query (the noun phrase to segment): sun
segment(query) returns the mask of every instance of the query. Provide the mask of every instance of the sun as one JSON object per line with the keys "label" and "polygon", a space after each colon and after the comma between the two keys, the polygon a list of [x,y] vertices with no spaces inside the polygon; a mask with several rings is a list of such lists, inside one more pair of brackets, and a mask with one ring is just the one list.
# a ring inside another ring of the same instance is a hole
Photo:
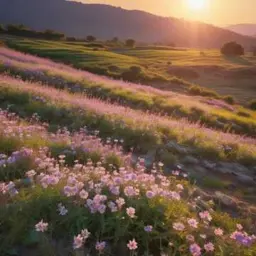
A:
{"label": "sun", "polygon": [[187,0],[188,2],[189,7],[192,9],[197,10],[201,10],[205,8],[206,6],[206,0]]}

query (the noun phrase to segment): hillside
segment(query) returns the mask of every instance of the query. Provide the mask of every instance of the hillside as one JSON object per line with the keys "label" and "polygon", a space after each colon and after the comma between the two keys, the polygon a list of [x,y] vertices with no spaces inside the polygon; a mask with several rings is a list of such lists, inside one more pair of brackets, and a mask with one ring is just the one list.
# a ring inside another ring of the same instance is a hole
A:
{"label": "hillside", "polygon": [[90,34],[102,39],[110,39],[116,36],[122,39],[133,38],[139,41],[155,43],[156,42],[163,42],[167,43],[174,42],[176,45],[190,47],[218,47],[227,41],[233,40],[242,44],[246,47],[250,47],[256,43],[256,39],[244,36],[207,24],[195,22],[189,22],[182,19],[161,17],[140,11],[130,11],[106,5],[94,4],[85,4],[74,2],[69,2],[62,0],[0,0],[0,23],[8,24],[9,23],[23,24],[37,30],[51,29],[63,32],[69,36],[83,37]]}
{"label": "hillside", "polygon": [[[97,75],[46,59],[0,47],[0,203],[0,255],[59,255],[63,256],[78,255],[124,255],[171,255],[175,256],[224,255],[255,256],[256,246],[256,209],[255,205],[256,163],[255,112],[245,109],[237,103],[231,106],[220,100],[163,91],[147,86],[134,84]],[[235,124],[225,131],[219,126],[222,121],[225,126]],[[247,134],[249,126],[253,129]]]}
{"label": "hillside", "polygon": [[255,38],[256,34],[256,24],[237,24],[229,26],[226,28],[234,32],[244,35],[249,36],[254,36]]}

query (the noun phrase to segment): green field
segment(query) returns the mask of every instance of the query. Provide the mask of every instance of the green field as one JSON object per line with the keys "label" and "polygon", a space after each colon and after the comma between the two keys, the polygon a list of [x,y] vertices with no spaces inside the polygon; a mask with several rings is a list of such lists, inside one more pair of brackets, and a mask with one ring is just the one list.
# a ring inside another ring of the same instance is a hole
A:
{"label": "green field", "polygon": [[[215,91],[222,95],[231,95],[237,99],[240,103],[246,103],[255,97],[256,58],[249,53],[242,57],[226,57],[221,55],[218,50],[210,50],[176,49],[165,47],[140,47],[132,49],[107,47],[104,43],[98,43],[103,47],[96,47],[91,44],[79,42],[49,41],[41,40],[19,39],[13,39],[6,42],[10,47],[40,56],[50,58],[97,74],[110,76],[110,77],[148,84],[161,89],[185,92],[190,84],[197,84]],[[133,66],[139,67],[139,71],[131,72],[128,70]]]}

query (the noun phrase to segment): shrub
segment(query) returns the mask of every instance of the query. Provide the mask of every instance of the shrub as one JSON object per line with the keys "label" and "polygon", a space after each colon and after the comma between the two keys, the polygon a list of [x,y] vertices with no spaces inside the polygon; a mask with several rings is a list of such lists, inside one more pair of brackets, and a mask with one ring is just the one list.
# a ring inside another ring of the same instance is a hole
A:
{"label": "shrub", "polygon": [[249,102],[249,108],[253,110],[256,110],[256,99],[252,100]]}
{"label": "shrub", "polygon": [[141,67],[137,66],[131,66],[130,69],[131,72],[135,74],[137,74],[141,73],[142,70]]}
{"label": "shrub", "polygon": [[111,72],[118,72],[119,71],[119,67],[114,65],[110,65],[109,67],[108,65],[108,70]]}
{"label": "shrub", "polygon": [[74,37],[66,37],[66,40],[72,42],[76,41],[76,38]]}
{"label": "shrub", "polygon": [[0,24],[0,33],[4,32],[5,30],[2,24]]}
{"label": "shrub", "polygon": [[221,53],[224,55],[229,56],[237,56],[244,55],[244,48],[239,44],[235,42],[229,42],[225,44],[224,44],[221,49]]}
{"label": "shrub", "polygon": [[251,115],[249,113],[241,111],[237,112],[237,115],[244,117],[251,117]]}
{"label": "shrub", "polygon": [[216,98],[217,99],[221,97],[215,92],[215,91],[203,88],[199,86],[195,85],[191,86],[190,86],[188,90],[189,94],[194,95],[198,95],[203,96]]}
{"label": "shrub", "polygon": [[96,41],[96,37],[95,37],[91,35],[90,35],[86,37],[86,39],[88,42],[92,42]]}
{"label": "shrub", "polygon": [[226,96],[225,97],[224,95],[223,100],[229,104],[233,105],[235,102],[235,100],[233,96],[229,95]]}
{"label": "shrub", "polygon": [[126,40],[125,45],[128,47],[133,48],[135,45],[135,40],[131,39],[127,39],[129,40]]}

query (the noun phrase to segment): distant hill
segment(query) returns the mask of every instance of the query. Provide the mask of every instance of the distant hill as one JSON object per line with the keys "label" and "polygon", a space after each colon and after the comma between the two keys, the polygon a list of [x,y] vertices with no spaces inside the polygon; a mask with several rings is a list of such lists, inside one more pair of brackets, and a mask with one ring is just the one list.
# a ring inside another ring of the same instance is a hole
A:
{"label": "distant hill", "polygon": [[227,29],[231,30],[232,31],[243,35],[252,36],[256,37],[256,24],[235,24],[237,25],[232,25],[227,27]]}
{"label": "distant hill", "polygon": [[174,43],[179,46],[192,47],[203,47],[208,48],[215,47],[219,47],[225,42],[233,40],[244,45],[246,48],[256,44],[256,39],[251,37],[243,36],[227,30],[210,25],[198,22],[192,22],[181,19],[157,16],[149,13],[135,10],[126,10],[108,5],[96,4],[85,4],[62,0],[0,0],[0,23],[6,24],[10,23],[15,24],[22,24],[36,30],[53,29],[64,33],[69,36],[84,37],[91,34],[101,39],[110,39],[116,36],[122,39],[133,38],[138,41],[153,43],[159,42],[168,43]]}

